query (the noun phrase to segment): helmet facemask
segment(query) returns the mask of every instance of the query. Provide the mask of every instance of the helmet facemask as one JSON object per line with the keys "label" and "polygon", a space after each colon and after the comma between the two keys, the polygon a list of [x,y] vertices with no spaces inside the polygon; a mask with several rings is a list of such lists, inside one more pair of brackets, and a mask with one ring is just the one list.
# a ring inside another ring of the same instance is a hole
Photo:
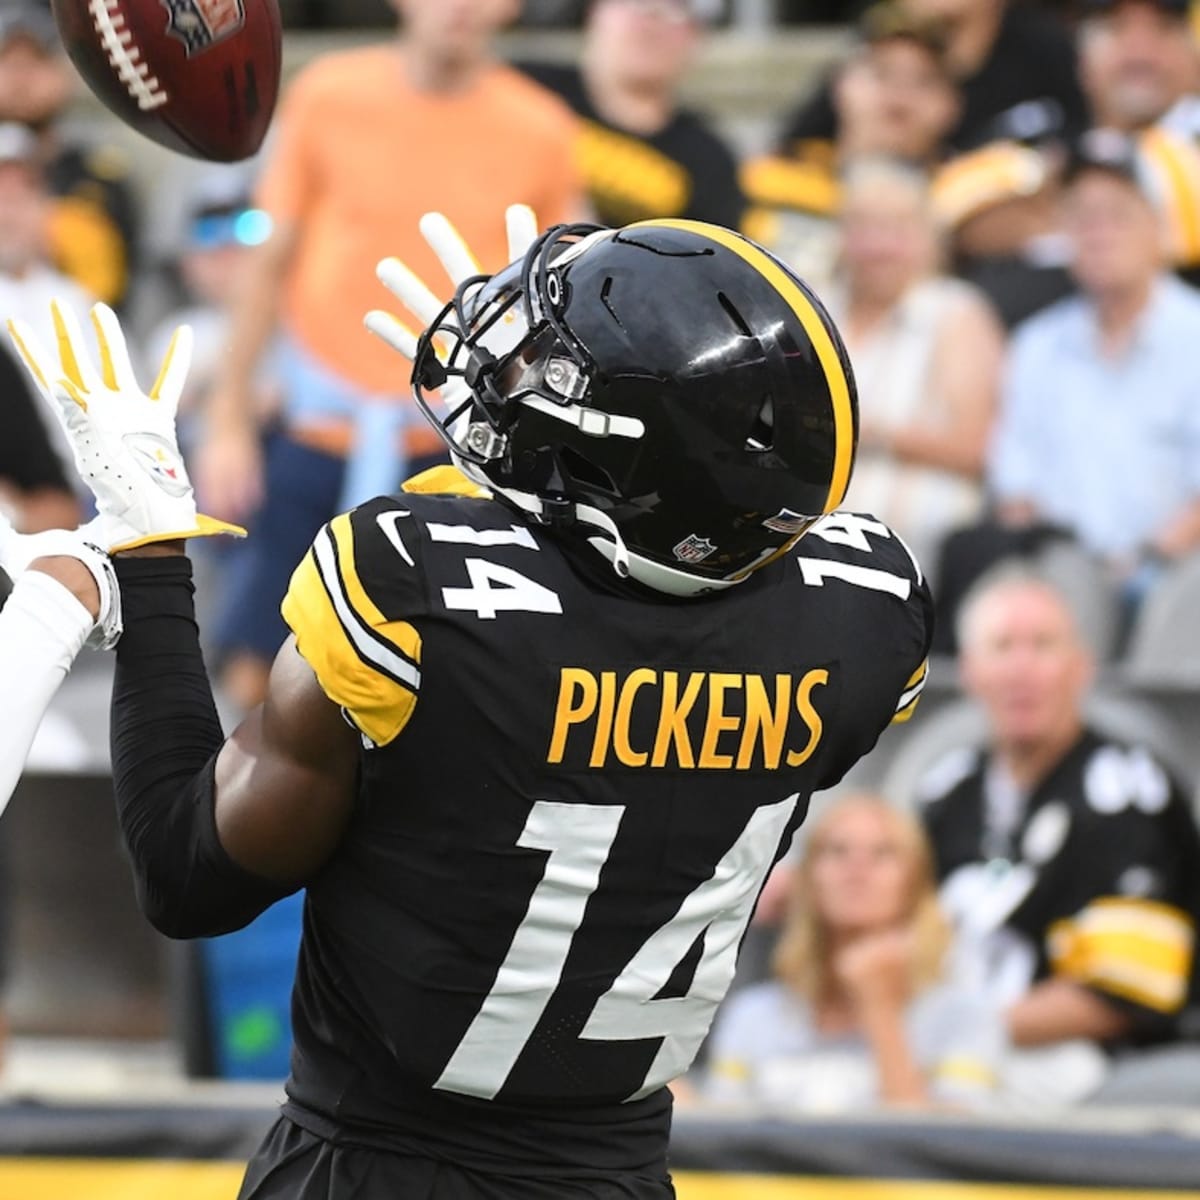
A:
{"label": "helmet facemask", "polygon": [[[616,526],[605,513],[564,496],[530,492],[510,486],[503,464],[510,453],[509,434],[523,407],[569,423],[590,437],[641,437],[645,427],[635,418],[616,417],[586,406],[594,367],[585,349],[557,316],[564,299],[563,267],[613,230],[583,224],[555,227],[536,242],[523,259],[494,276],[480,275],[462,281],[453,298],[420,338],[413,368],[413,390],[419,407],[447,445],[456,464],[472,478],[516,504],[526,515],[543,524],[568,525],[577,522],[598,526],[614,544],[613,568],[624,578],[628,573],[628,555]],[[427,392],[445,388],[458,378],[467,392],[443,417],[437,413]]]}

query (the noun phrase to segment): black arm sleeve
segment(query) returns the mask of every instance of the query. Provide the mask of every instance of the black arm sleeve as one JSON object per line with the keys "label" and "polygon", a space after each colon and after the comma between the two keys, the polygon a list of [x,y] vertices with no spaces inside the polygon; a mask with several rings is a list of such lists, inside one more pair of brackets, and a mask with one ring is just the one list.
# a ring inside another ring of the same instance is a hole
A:
{"label": "black arm sleeve", "polygon": [[124,609],[125,631],[118,645],[111,720],[112,766],[119,824],[132,865],[140,908],[158,931],[175,938],[211,936],[243,927],[272,903],[293,891],[251,874],[233,862],[219,841],[215,816],[215,761],[224,740],[200,649],[194,614],[191,564],[185,557],[117,558],[116,565]]}

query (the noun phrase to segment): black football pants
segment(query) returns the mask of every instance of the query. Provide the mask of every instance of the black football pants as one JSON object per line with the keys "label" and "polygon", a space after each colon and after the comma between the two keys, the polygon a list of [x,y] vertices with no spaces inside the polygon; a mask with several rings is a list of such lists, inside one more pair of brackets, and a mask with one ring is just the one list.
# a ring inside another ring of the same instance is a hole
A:
{"label": "black football pants", "polygon": [[335,1145],[280,1117],[249,1166],[238,1200],[674,1200],[675,1193],[669,1179],[619,1175],[610,1179],[560,1179],[485,1175],[442,1162],[405,1156],[357,1146]]}

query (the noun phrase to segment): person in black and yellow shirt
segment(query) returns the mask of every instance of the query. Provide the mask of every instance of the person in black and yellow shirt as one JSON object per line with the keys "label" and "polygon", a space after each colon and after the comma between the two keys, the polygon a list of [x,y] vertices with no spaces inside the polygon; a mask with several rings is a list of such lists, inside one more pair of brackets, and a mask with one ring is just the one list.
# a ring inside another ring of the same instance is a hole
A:
{"label": "person in black and yellow shirt", "polygon": [[0,7],[0,121],[21,123],[35,130],[40,140],[43,171],[53,200],[48,216],[47,236],[53,265],[92,295],[118,307],[125,299],[130,284],[137,221],[135,205],[124,156],[115,147],[75,145],[60,140],[56,122],[70,101],[74,85],[71,69],[62,51],[53,19],[45,8],[35,3],[11,1]]}
{"label": "person in black and yellow shirt", "polygon": [[584,120],[580,151],[589,198],[598,220],[612,226],[659,217],[685,217],[738,229],[746,206],[737,178],[737,164],[729,148],[699,115],[678,106],[679,83],[693,61],[705,21],[717,12],[717,0],[592,0],[588,11],[585,44],[581,67],[527,63],[525,71],[559,96]]}
{"label": "person in black and yellow shirt", "polygon": [[1085,0],[1081,7],[1080,42],[1081,76],[1096,127],[1120,131],[1136,137],[1148,188],[1156,195],[1164,222],[1169,256],[1179,275],[1192,285],[1200,281],[1200,107],[1193,13],[1189,0]]}
{"label": "person in black and yellow shirt", "polygon": [[914,17],[901,4],[886,1],[871,8],[860,25],[860,43],[839,75],[832,94],[839,121],[834,139],[787,140],[776,153],[749,161],[742,170],[742,181],[751,204],[745,231],[785,259],[800,274],[818,285],[829,278],[837,245],[835,221],[841,202],[840,174],[846,163],[856,157],[877,156],[898,159],[923,169],[932,169],[942,156],[944,140],[958,118],[961,100],[947,63],[945,37],[940,23]]}
{"label": "person in black and yellow shirt", "polygon": [[[1056,18],[1012,0],[903,0],[903,8],[914,21],[937,20],[944,33],[947,65],[961,93],[962,105],[947,136],[948,147],[955,153],[992,140],[995,122],[1011,120],[1012,114],[1030,103],[1052,106],[1058,113],[1069,137],[1079,134],[1088,124],[1087,106],[1077,76],[1076,53],[1069,33]],[[789,118],[783,140],[785,146],[841,137],[840,118],[835,102],[836,77],[822,81],[816,90]]]}
{"label": "person in black and yellow shirt", "polygon": [[1057,591],[1030,574],[1014,571],[983,583],[962,607],[960,631],[964,683],[987,713],[989,747],[953,751],[930,771],[922,791],[946,909],[979,951],[989,989],[1004,1005],[1010,1035],[1017,1048],[1048,1047],[1083,1038],[1110,1047],[1174,1038],[1189,995],[1196,923],[1200,908],[1200,840],[1185,791],[1148,748],[1116,739],[1087,726],[1081,706],[1093,669],[1067,606]]}

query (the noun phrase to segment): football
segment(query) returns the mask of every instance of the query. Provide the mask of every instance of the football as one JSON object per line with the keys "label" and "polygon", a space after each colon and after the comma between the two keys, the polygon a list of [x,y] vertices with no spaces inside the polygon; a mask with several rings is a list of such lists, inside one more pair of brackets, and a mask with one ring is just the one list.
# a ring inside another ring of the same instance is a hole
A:
{"label": "football", "polygon": [[229,162],[247,158],[259,150],[268,129],[280,88],[282,27],[277,0],[52,0],[52,8],[66,51],[87,83],[104,104],[134,129],[171,150],[212,161]]}

